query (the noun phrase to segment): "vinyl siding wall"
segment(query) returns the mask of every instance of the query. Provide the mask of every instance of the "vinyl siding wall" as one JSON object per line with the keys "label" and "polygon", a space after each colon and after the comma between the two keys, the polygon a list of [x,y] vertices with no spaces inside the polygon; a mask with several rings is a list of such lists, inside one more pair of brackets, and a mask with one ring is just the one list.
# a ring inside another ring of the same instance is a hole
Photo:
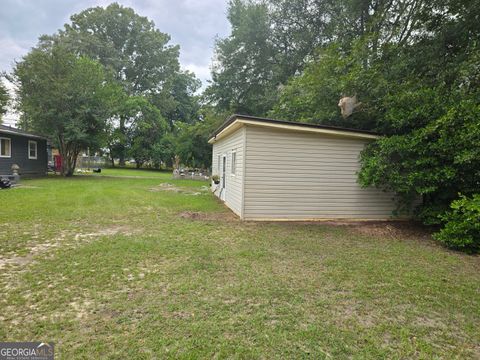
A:
{"label": "vinyl siding wall", "polygon": [[391,217],[395,204],[393,195],[373,188],[363,189],[357,183],[357,172],[359,168],[359,154],[369,140],[347,138],[334,136],[270,129],[258,126],[246,126],[246,133],[244,204],[244,220],[277,219],[293,220],[298,219],[327,219],[331,218],[356,219],[387,219]]}
{"label": "vinyl siding wall", "polygon": [[[11,157],[8,158],[0,157],[0,175],[8,175],[12,174],[11,167],[14,163],[20,166],[19,174],[25,176],[45,176],[47,172],[47,144],[46,140],[40,139],[0,132],[0,137],[9,138],[11,141]],[[28,154],[28,144],[29,140],[36,141],[37,143],[37,159],[29,159]]]}
{"label": "vinyl siding wall", "polygon": [[[222,156],[226,156],[225,187],[222,191],[222,178],[218,186],[212,183],[212,187],[216,196],[225,201],[225,204],[234,212],[242,218],[243,188],[244,149],[245,133],[246,128],[241,128],[228,136],[220,140],[213,145],[212,168],[212,174],[217,174],[222,177]],[[232,164],[232,151],[236,152],[236,164],[235,175],[231,174]],[[218,165],[218,158],[220,155],[220,168]]]}

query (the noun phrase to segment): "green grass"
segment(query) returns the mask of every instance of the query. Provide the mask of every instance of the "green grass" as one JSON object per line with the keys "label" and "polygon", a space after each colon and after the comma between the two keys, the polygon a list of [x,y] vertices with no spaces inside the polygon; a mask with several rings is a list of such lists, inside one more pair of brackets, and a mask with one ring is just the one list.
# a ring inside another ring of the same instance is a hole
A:
{"label": "green grass", "polygon": [[93,174],[100,176],[112,176],[137,177],[150,178],[148,177],[160,178],[168,180],[172,177],[172,171],[168,170],[157,170],[139,169],[117,168],[104,168],[100,174]]}
{"label": "green grass", "polygon": [[[171,180],[170,174],[138,170],[111,169],[98,176],[80,176],[70,179],[52,178],[24,181],[22,188],[0,191],[0,294],[0,340],[5,341],[55,341],[57,358],[144,358],[280,358],[369,358],[478,358],[480,354],[480,258],[444,250],[428,239],[405,236],[370,235],[360,229],[322,224],[246,223],[238,221],[204,188],[205,182]],[[195,221],[188,217],[193,211],[201,214]],[[167,181],[173,186],[159,186]]]}

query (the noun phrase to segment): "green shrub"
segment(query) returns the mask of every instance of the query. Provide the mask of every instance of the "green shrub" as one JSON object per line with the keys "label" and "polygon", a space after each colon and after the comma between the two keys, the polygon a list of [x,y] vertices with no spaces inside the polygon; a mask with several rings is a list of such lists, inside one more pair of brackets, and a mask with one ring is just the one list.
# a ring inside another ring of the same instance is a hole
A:
{"label": "green shrub", "polygon": [[451,248],[471,252],[476,252],[480,251],[480,194],[474,194],[472,198],[468,198],[463,196],[459,199],[452,202],[450,206],[451,210],[441,217],[445,225],[438,233],[434,234],[434,238]]}

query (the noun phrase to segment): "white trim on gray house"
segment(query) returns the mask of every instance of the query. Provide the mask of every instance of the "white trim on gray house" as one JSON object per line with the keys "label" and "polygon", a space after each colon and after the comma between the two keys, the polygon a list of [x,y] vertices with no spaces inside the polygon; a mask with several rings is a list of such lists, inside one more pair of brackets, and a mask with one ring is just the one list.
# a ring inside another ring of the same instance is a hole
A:
{"label": "white trim on gray house", "polygon": [[19,174],[22,176],[32,177],[37,176],[44,176],[47,174],[48,156],[48,138],[18,129],[2,125],[0,125],[0,138],[3,138],[0,142],[0,177],[3,177],[12,175],[12,165],[19,166]]}
{"label": "white trim on gray house", "polygon": [[[38,141],[30,140],[28,142],[28,159],[33,160],[37,160],[38,153],[38,149],[37,142]],[[33,144],[33,149],[32,147]]]}
{"label": "white trim on gray house", "polygon": [[[11,138],[4,137],[0,137],[0,157],[5,158],[11,158]],[[8,148],[7,146],[6,144],[8,144]]]}

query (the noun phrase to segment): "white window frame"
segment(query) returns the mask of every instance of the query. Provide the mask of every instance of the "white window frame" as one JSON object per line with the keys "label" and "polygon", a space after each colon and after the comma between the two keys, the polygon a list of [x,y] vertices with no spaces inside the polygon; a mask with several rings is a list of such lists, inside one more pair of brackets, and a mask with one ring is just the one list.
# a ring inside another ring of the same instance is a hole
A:
{"label": "white window frame", "polygon": [[[3,158],[11,158],[12,152],[11,150],[12,144],[11,138],[4,137],[0,137],[0,141],[4,140],[8,140],[9,144],[8,153],[8,155],[1,155],[1,153],[0,152],[0,157]],[[1,144],[0,146],[1,148]]]}
{"label": "white window frame", "polygon": [[217,155],[217,172],[220,177],[221,171],[221,155]]}
{"label": "white window frame", "polygon": [[236,175],[237,159],[237,154],[236,150],[232,150],[231,155],[231,175],[234,176]]}
{"label": "white window frame", "polygon": [[[28,143],[28,159],[35,160],[38,158],[38,146],[37,141],[29,140]],[[34,144],[35,148],[35,156],[31,156],[31,147],[30,149],[31,144]]]}
{"label": "white window frame", "polygon": [[228,161],[227,154],[223,154],[222,158],[221,156],[222,162],[222,173],[221,177],[222,189],[225,189],[226,187],[226,181],[227,175],[228,173],[226,167],[227,169]]}

